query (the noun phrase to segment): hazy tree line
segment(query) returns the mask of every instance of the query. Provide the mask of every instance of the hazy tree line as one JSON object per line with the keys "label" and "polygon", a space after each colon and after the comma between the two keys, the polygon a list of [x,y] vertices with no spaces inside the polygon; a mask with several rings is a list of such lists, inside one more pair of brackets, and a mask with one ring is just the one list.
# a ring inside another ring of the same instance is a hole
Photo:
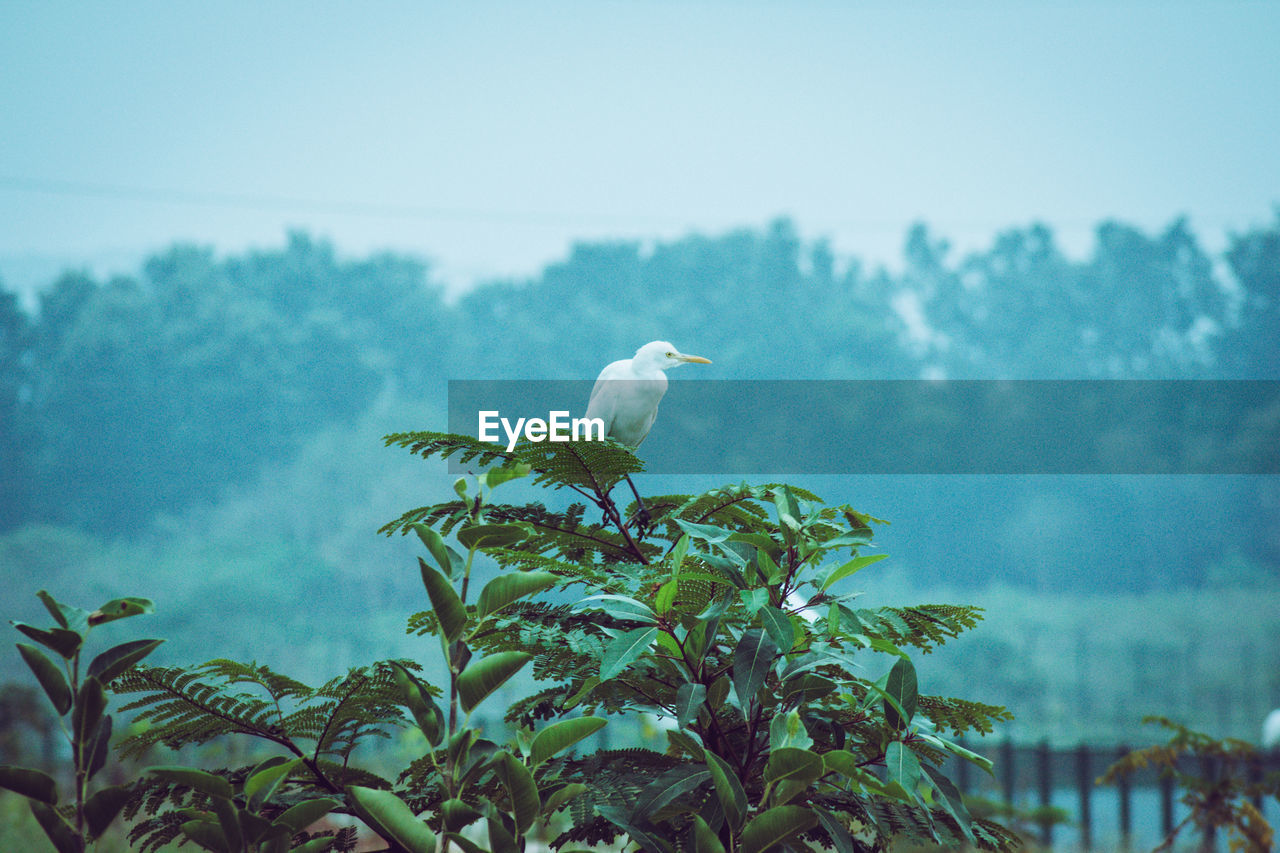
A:
{"label": "hazy tree line", "polygon": [[[1276,221],[1233,236],[1222,259],[1207,255],[1183,220],[1154,235],[1114,221],[1099,225],[1092,254],[1079,260],[1063,256],[1050,229],[1039,225],[1000,233],[988,250],[958,258],[923,225],[907,233],[901,272],[872,269],[834,255],[827,242],[802,242],[789,222],[715,236],[694,235],[646,248],[634,242],[584,244],[531,280],[492,282],[451,303],[422,261],[393,254],[346,260],[325,242],[295,233],[282,248],[221,258],[204,249],[176,245],[152,257],[136,275],[103,281],[70,271],[45,288],[32,315],[0,287],[0,532],[36,522],[69,525],[112,537],[139,529],[157,513],[215,497],[222,485],[243,481],[329,423],[354,419],[382,394],[422,398],[442,391],[444,378],[591,378],[602,364],[655,337],[713,356],[721,378],[1280,378],[1280,221]],[[1254,556],[1273,562],[1280,544],[1260,537]]]}

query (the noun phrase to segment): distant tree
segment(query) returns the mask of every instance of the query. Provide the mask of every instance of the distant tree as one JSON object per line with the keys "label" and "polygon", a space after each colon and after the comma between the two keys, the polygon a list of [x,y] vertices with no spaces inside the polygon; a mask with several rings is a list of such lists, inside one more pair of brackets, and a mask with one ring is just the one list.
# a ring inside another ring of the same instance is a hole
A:
{"label": "distant tree", "polygon": [[25,515],[26,491],[30,473],[31,450],[20,431],[20,404],[27,382],[28,360],[27,354],[30,344],[30,321],[17,303],[16,294],[5,291],[0,284],[0,531],[12,528],[22,521]]}
{"label": "distant tree", "polygon": [[1226,337],[1223,350],[1225,360],[1235,374],[1257,378],[1280,378],[1280,207],[1272,224],[1232,236],[1226,256],[1227,261],[1242,291],[1238,322]]}

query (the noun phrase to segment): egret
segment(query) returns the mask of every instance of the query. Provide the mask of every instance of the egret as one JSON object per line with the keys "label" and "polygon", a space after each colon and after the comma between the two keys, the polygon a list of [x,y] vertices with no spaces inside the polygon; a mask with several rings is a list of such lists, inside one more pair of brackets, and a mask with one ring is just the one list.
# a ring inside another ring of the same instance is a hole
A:
{"label": "egret", "polygon": [[[633,449],[638,448],[649,432],[656,418],[659,404],[667,389],[668,380],[664,371],[685,363],[711,364],[710,359],[681,353],[667,341],[652,341],[639,348],[633,357],[612,362],[601,371],[593,388],[586,413],[587,419],[600,418],[604,426],[604,434]],[[638,515],[642,526],[647,523],[647,512],[637,490],[628,475],[627,481],[636,497],[639,507]]]}

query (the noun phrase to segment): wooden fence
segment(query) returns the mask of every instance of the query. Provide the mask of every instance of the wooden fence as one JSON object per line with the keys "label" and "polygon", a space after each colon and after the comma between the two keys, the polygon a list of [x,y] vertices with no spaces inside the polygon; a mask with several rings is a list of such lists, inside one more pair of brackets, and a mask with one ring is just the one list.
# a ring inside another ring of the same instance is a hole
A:
{"label": "wooden fence", "polygon": [[[1007,742],[997,745],[985,744],[969,746],[995,761],[994,778],[968,762],[955,760],[949,768],[951,777],[966,796],[977,796],[1017,806],[1024,814],[1038,815],[1038,839],[1042,845],[1084,849],[1150,849],[1165,838],[1188,813],[1171,779],[1161,778],[1153,767],[1140,770],[1111,785],[1097,785],[1097,780],[1114,761],[1131,751],[1127,746],[1108,748],[1085,745],[1072,748],[1054,748],[1046,743],[1028,746]],[[1178,767],[1209,779],[1222,772],[1213,760],[1206,759],[1194,764],[1188,759]],[[1253,771],[1257,778],[1280,769],[1280,750],[1272,750]],[[1276,803],[1254,802],[1275,825],[1280,816]],[[1210,831],[1201,839],[1205,849],[1215,849],[1217,840]],[[1053,807],[1071,816],[1065,824],[1050,814]],[[1192,830],[1184,830],[1180,842],[1193,842]]]}

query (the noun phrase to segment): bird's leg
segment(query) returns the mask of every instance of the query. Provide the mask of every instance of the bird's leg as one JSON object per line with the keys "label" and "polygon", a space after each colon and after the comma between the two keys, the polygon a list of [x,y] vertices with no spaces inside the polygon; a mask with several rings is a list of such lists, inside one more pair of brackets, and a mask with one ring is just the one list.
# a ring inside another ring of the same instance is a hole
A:
{"label": "bird's leg", "polygon": [[651,519],[644,502],[629,475],[623,474],[636,499],[638,508],[634,518],[636,522],[636,528],[638,535],[642,538],[646,535]]}

